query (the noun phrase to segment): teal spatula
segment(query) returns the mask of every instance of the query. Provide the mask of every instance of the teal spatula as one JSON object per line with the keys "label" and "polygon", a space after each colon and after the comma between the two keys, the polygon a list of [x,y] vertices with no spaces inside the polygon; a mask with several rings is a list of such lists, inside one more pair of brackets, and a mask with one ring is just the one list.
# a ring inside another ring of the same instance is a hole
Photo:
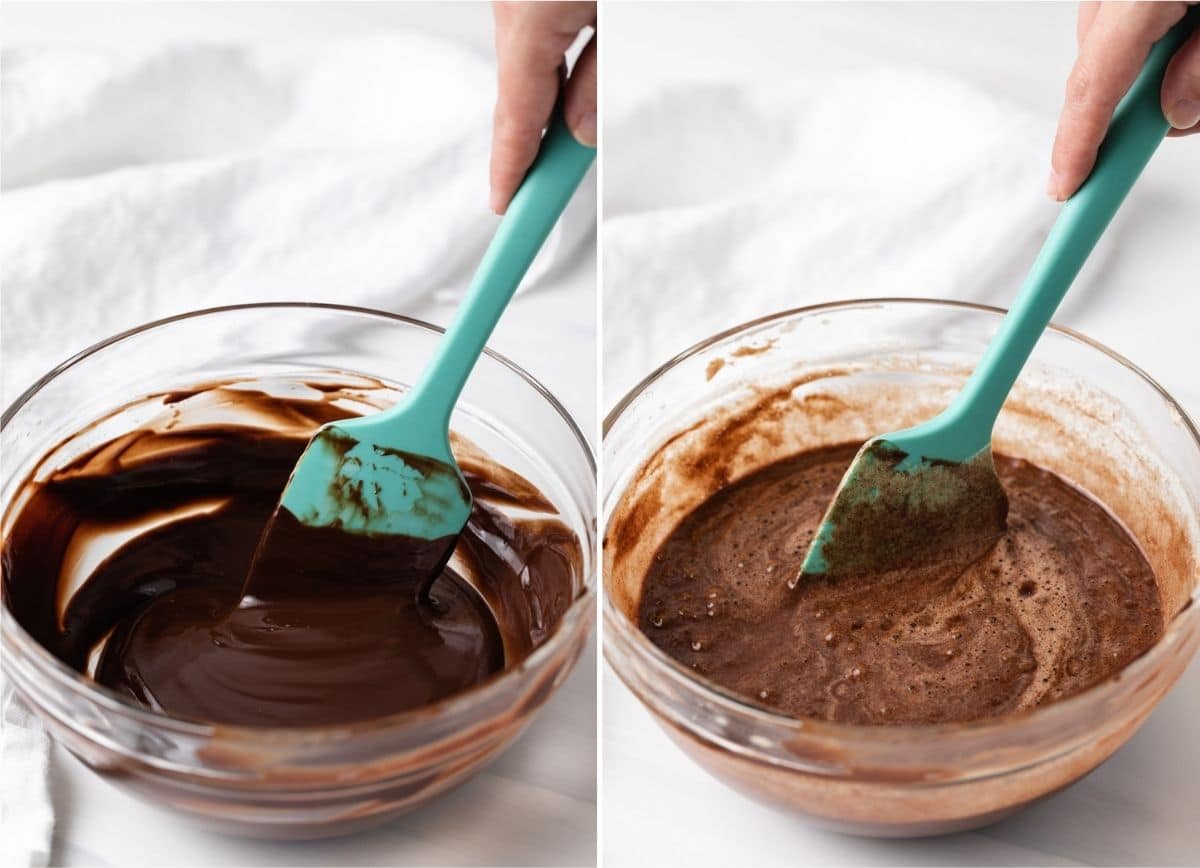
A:
{"label": "teal spatula", "polygon": [[1004,533],[1008,501],[996,474],[990,449],[992,429],[1006,397],[1061,300],[1133,184],[1170,128],[1160,108],[1161,86],[1169,60],[1200,21],[1200,7],[1194,7],[1151,50],[1140,75],[1117,108],[1090,177],[1063,207],[1012,307],[960,394],[946,410],[924,424],[868,440],[849,468],[808,549],[801,571],[789,582],[794,586],[808,576],[879,572],[924,563],[992,541]]}
{"label": "teal spatula", "polygon": [[324,425],[313,437],[296,466],[283,493],[279,512],[261,545],[246,592],[254,593],[255,572],[270,551],[269,539],[283,511],[307,528],[334,528],[356,535],[389,537],[389,550],[395,550],[395,537],[409,538],[412,560],[406,570],[434,575],[444,566],[471,511],[471,496],[450,448],[449,425],[453,408],[485,344],[531,263],[593,161],[596,150],[577,143],[556,108],[534,162],[503,217],[455,317],[415,386],[390,409],[376,414]]}

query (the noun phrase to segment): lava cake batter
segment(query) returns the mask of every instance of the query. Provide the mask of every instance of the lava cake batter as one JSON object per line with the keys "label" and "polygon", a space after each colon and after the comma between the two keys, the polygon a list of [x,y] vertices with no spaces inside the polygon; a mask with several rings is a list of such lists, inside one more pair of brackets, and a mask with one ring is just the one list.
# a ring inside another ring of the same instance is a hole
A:
{"label": "lava cake batter", "polygon": [[858,724],[928,724],[977,720],[1037,706],[1075,694],[1117,672],[1152,646],[1164,630],[1163,608],[1154,574],[1136,542],[1104,508],[1060,477],[1019,459],[996,455],[996,469],[1009,497],[1008,531],[992,548],[926,567],[839,579],[805,578],[793,590],[788,587],[859,443],[807,452],[772,464],[720,490],[689,514],[661,544],[643,584],[638,616],[640,629],[661,649],[702,676],[756,703],[792,716]]}
{"label": "lava cake batter", "polygon": [[[519,661],[548,637],[581,589],[579,541],[535,486],[458,439],[455,448],[475,502],[449,567],[422,577],[389,560],[388,541],[324,529],[304,536],[306,549],[293,552],[292,566],[243,593],[258,543],[295,463],[318,425],[360,413],[362,391],[330,384],[292,385],[281,395],[233,383],[153,398],[160,411],[137,429],[84,452],[56,470],[38,472],[19,497],[2,546],[4,603],[23,627],[57,658],[140,706],[213,722],[257,726],[295,726],[352,723],[426,705],[473,687]],[[315,572],[338,581],[311,581],[298,563],[340,562]]]}

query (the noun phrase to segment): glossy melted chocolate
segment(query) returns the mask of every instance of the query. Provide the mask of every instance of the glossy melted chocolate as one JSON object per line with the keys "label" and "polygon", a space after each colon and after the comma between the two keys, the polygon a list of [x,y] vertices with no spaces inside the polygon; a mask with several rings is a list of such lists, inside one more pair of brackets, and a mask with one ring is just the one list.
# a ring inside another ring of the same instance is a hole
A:
{"label": "glossy melted chocolate", "polygon": [[787,587],[857,447],[850,445],[805,453],[773,464],[717,492],[685,518],[663,542],[643,583],[638,625],[657,646],[704,677],[757,703],[794,716],[858,724],[925,724],[978,720],[1036,706],[1075,694],[1117,672],[1152,646],[1164,630],[1164,613],[1154,574],[1136,543],[1103,507],[1057,476],[1019,459],[996,456],[996,467],[1010,501],[1007,532],[993,545],[931,566],[833,579],[806,576],[794,590]]}
{"label": "glossy melted chocolate", "polygon": [[[290,726],[350,723],[427,705],[470,688],[524,657],[548,636],[579,591],[580,543],[530,482],[496,465],[461,440],[454,444],[476,504],[450,565],[434,575],[406,568],[412,541],[301,527],[285,510],[276,517],[269,556],[258,563],[247,593],[242,592],[252,560],[290,471],[317,425],[351,415],[350,392],[325,384],[301,397],[221,385],[161,397],[164,411],[144,426],[89,451],[28,486],[3,541],[4,602],[28,632],[57,657],[137,704],[201,720],[240,725]],[[85,551],[122,532],[126,538],[79,576]]]}

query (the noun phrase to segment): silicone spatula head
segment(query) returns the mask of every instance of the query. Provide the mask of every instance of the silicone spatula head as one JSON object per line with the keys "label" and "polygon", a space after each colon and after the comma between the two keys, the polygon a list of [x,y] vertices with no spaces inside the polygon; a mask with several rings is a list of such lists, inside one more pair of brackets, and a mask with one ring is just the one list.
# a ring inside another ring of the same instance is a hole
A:
{"label": "silicone spatula head", "polygon": [[862,447],[849,468],[810,545],[802,568],[790,581],[791,587],[808,577],[880,573],[908,567],[932,565],[945,558],[984,553],[1006,530],[1008,499],[996,473],[990,449],[986,447],[961,462],[922,456],[915,443],[901,435],[887,435],[870,440]]}
{"label": "silicone spatula head", "polygon": [[319,429],[300,458],[286,487],[274,521],[263,537],[243,596],[254,597],[289,583],[288,571],[330,570],[332,580],[354,580],[357,560],[322,559],[321,566],[304,558],[306,529],[326,531],[323,549],[336,548],[336,534],[346,537],[346,552],[364,551],[363,539],[381,540],[392,553],[396,572],[433,580],[449,558],[471,512],[471,496],[449,444],[449,425],[454,406],[487,340],[527,270],[594,159],[595,150],[578,143],[564,125],[560,108],[555,109],[535,160],[504,215],[456,315],[417,383],[392,409],[370,416],[336,422]]}

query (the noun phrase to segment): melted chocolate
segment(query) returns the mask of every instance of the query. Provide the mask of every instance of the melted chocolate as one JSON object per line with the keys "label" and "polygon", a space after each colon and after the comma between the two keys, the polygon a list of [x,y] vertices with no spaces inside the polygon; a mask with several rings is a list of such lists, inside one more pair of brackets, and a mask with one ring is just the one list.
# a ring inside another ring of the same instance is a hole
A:
{"label": "melted chocolate", "polygon": [[[488,461],[467,443],[455,443],[475,504],[452,563],[431,577],[427,565],[410,570],[411,539],[363,536],[302,526],[284,509],[276,516],[270,542],[257,561],[250,593],[242,592],[256,548],[296,460],[318,424],[355,415],[344,406],[347,395],[323,384],[319,398],[277,397],[264,392],[220,386],[162,396],[166,411],[151,422],[68,463],[26,489],[3,546],[3,600],[27,632],[56,656],[137,704],[203,720],[240,725],[316,725],[354,722],[419,707],[470,688],[518,661],[545,640],[580,590],[580,546],[574,534],[556,518],[510,517],[507,506],[529,513],[552,513],[553,507],[528,481]],[[115,531],[133,532],[82,577],[75,576],[84,550]],[[199,400],[208,418],[188,424],[188,408]]]}
{"label": "melted chocolate", "polygon": [[996,456],[996,467],[1010,502],[1007,533],[985,551],[965,550],[951,560],[879,574],[830,578],[806,577],[792,590],[786,580],[794,573],[857,447],[846,446],[808,452],[773,464],[717,492],[685,518],[662,543],[645,579],[639,606],[639,626],[657,646],[704,677],[753,701],[793,716],[861,724],[921,724],[978,720],[1051,702],[1079,692],[1117,672],[1152,646],[1164,630],[1164,613],[1154,574],[1134,540],[1100,505],[1057,476],[1018,459]]}

